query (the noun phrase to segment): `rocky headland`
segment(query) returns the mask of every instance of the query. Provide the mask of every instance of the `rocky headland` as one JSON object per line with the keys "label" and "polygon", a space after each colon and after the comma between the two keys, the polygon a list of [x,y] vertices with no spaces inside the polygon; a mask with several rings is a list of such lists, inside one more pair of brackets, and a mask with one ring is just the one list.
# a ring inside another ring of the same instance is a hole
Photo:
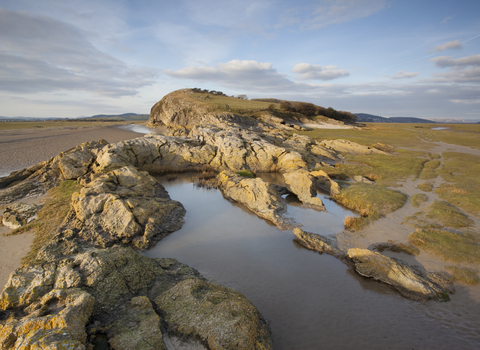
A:
{"label": "rocky headland", "polygon": [[[162,333],[199,340],[208,349],[272,349],[269,327],[259,312],[242,294],[207,281],[196,270],[173,259],[149,259],[136,251],[149,248],[183,225],[186,212],[182,204],[172,199],[164,188],[151,174],[196,171],[208,171],[216,174],[216,184],[225,198],[242,204],[260,217],[271,222],[283,230],[294,230],[298,242],[308,248],[330,254],[353,266],[359,274],[391,285],[407,297],[424,301],[431,299],[444,300],[454,291],[449,281],[438,275],[364,249],[339,250],[331,239],[299,230],[301,224],[286,216],[285,194],[294,194],[305,207],[323,212],[325,206],[316,194],[319,187],[335,195],[339,190],[339,185],[324,172],[314,170],[321,165],[330,166],[343,161],[345,154],[369,154],[386,152],[344,140],[318,141],[289,132],[304,127],[301,119],[284,121],[266,111],[258,112],[256,118],[218,110],[192,97],[192,90],[180,90],[166,96],[152,108],[149,124],[167,126],[169,135],[152,134],[112,144],[103,141],[84,143],[47,161],[0,179],[0,204],[10,206],[10,221],[14,222],[15,208],[12,204],[25,198],[39,195],[67,180],[75,180],[82,188],[71,197],[70,210],[50,241],[40,248],[34,259],[12,273],[0,297],[0,349],[96,349],[107,343],[111,349],[164,349]],[[284,186],[274,185],[261,179],[242,177],[242,171],[259,172],[277,172],[283,175]],[[31,219],[18,215],[19,224]]]}

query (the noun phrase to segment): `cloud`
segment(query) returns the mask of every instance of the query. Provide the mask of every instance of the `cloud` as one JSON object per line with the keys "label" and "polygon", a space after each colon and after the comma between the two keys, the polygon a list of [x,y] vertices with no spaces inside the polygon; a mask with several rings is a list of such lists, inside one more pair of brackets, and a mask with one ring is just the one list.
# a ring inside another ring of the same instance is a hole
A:
{"label": "cloud", "polygon": [[391,79],[397,80],[400,79],[407,79],[416,77],[420,73],[409,72],[405,72],[401,70],[402,71],[398,71],[395,75],[391,76]]}
{"label": "cloud", "polygon": [[468,104],[466,105],[475,104],[480,104],[480,99],[450,99],[449,101],[453,103],[460,104]]}
{"label": "cloud", "polygon": [[473,67],[471,68],[457,69],[453,69],[446,73],[438,73],[434,74],[432,79],[429,80],[433,82],[444,83],[475,83],[480,84],[480,67]]}
{"label": "cloud", "polygon": [[457,49],[462,49],[463,47],[460,41],[458,40],[454,40],[456,41],[450,41],[444,44],[437,46],[430,50],[430,52],[440,52],[448,50]]}
{"label": "cloud", "polygon": [[48,17],[38,16],[33,16],[0,8],[0,74],[2,78],[0,82],[0,90],[10,92],[25,93],[62,90],[82,90],[106,96],[120,96],[135,95],[138,88],[151,84],[153,78],[158,74],[154,70],[130,67],[109,55],[98,50],[87,40],[79,29]]}
{"label": "cloud", "polygon": [[315,6],[311,7],[303,7],[303,11],[297,19],[282,15],[281,20],[284,26],[290,23],[301,23],[300,25],[302,29],[312,29],[324,27],[334,24],[344,23],[355,19],[367,17],[378,12],[386,6],[387,2],[386,0],[321,0],[315,2]]}
{"label": "cloud", "polygon": [[439,67],[443,68],[448,67],[459,67],[476,66],[480,66],[480,55],[469,55],[471,56],[456,59],[450,56],[442,56],[430,59],[430,61],[435,63]]}
{"label": "cloud", "polygon": [[306,63],[300,63],[295,65],[292,72],[297,73],[297,79],[302,80],[333,80],[338,78],[345,77],[349,76],[351,74],[346,70],[339,70],[337,66],[330,65],[328,66],[314,65]]}

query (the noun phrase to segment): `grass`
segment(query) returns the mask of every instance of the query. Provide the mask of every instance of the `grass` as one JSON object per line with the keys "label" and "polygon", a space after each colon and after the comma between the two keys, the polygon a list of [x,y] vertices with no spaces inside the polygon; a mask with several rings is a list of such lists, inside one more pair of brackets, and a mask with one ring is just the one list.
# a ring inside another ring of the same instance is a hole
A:
{"label": "grass", "polygon": [[254,178],[256,177],[254,173],[249,169],[245,169],[247,170],[242,170],[235,173],[243,177],[250,178]]}
{"label": "grass", "polygon": [[409,235],[409,243],[421,249],[427,250],[435,255],[442,257],[446,260],[458,263],[464,262],[475,263],[480,263],[480,239],[479,235],[471,232],[458,233],[434,228],[430,228],[426,229],[418,229]]}
{"label": "grass", "polygon": [[110,121],[74,121],[61,120],[57,121],[44,121],[46,122],[38,121],[12,122],[0,122],[0,130],[30,129],[58,128],[59,127],[84,127],[105,126],[123,124],[142,124],[145,122],[129,121],[118,121],[114,122]]}
{"label": "grass", "polygon": [[333,199],[348,208],[359,212],[361,216],[359,218],[355,218],[356,223],[350,229],[358,230],[364,227],[370,222],[398,209],[403,206],[406,201],[407,197],[402,193],[379,186],[364,184],[355,184],[346,188],[342,188],[339,194],[333,196]]}
{"label": "grass", "polygon": [[440,161],[436,160],[432,160],[427,162],[426,162],[422,171],[421,170],[420,178],[424,180],[428,180],[436,178],[438,175],[435,171],[440,165]]}
{"label": "grass", "polygon": [[414,256],[418,256],[420,254],[420,250],[417,248],[409,244],[399,243],[390,240],[385,243],[379,243],[374,246],[374,247],[378,252],[389,251],[400,253],[403,253]]}
{"label": "grass", "polygon": [[427,218],[434,220],[440,223],[444,226],[455,228],[462,228],[471,226],[475,222],[466,215],[458,209],[445,201],[441,201],[435,200],[429,207]]}
{"label": "grass", "polygon": [[473,285],[477,285],[480,281],[479,274],[478,276],[478,271],[469,268],[458,266],[445,266],[446,269],[451,273],[454,280],[454,281],[458,281],[466,284]]}
{"label": "grass", "polygon": [[421,205],[427,201],[428,201],[428,197],[427,195],[422,193],[423,194],[416,194],[411,197],[411,202],[414,207],[419,208]]}
{"label": "grass", "polygon": [[[198,93],[192,93],[191,97],[195,99],[203,102],[213,107],[217,110],[227,111],[237,113],[243,113],[259,109],[267,109],[271,103],[267,102],[247,100],[240,99],[233,97],[213,95],[214,94]],[[229,108],[225,108],[227,104]],[[208,95],[208,98],[205,97]]]}
{"label": "grass", "polygon": [[37,219],[26,225],[11,232],[10,235],[19,234],[25,232],[33,232],[35,236],[31,246],[30,252],[21,260],[24,265],[34,260],[40,248],[44,246],[54,236],[56,229],[60,226],[70,209],[70,202],[72,194],[80,190],[81,186],[76,181],[68,180],[63,182],[58,186],[48,191],[49,199],[39,211]]}
{"label": "grass", "polygon": [[318,169],[325,171],[329,176],[337,178],[352,178],[356,175],[360,175],[376,181],[378,185],[389,186],[396,186],[399,181],[410,177],[417,178],[422,170],[425,159],[420,157],[426,153],[413,151],[399,150],[395,156],[377,154],[371,155],[347,155],[345,160],[349,163],[343,164],[336,164],[334,168],[326,167],[322,167]]}
{"label": "grass", "polygon": [[421,183],[423,184],[418,185],[418,189],[419,189],[425,192],[431,192],[433,189],[433,184],[428,182]]}
{"label": "grass", "polygon": [[441,166],[437,171],[446,183],[442,184],[435,192],[441,198],[475,216],[480,219],[480,157],[469,154],[453,152],[446,152],[442,154],[444,159]]}

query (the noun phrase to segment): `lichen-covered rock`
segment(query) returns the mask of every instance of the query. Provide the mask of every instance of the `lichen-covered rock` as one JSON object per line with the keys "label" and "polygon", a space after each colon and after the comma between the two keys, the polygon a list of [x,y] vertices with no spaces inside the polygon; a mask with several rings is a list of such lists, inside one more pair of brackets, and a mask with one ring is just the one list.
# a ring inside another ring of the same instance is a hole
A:
{"label": "lichen-covered rock", "polygon": [[134,297],[130,302],[119,306],[118,316],[108,332],[112,334],[109,338],[109,343],[112,349],[119,350],[166,350],[163,340],[161,329],[161,320],[159,316],[155,311],[149,299],[144,296]]}
{"label": "lichen-covered rock", "polygon": [[399,291],[402,295],[416,300],[425,301],[430,299],[434,299],[442,301],[449,300],[448,293],[452,294],[455,291],[450,281],[439,274],[431,272],[427,272],[418,266],[411,266],[397,259],[387,257],[379,253],[365,249],[353,248],[348,250],[348,257],[354,262],[356,272],[365,277],[369,277],[390,285]]}
{"label": "lichen-covered rock", "polygon": [[315,184],[312,177],[308,171],[304,170],[297,170],[297,171],[286,173],[283,176],[285,180],[285,184],[288,190],[293,193],[297,195],[298,199],[302,202],[304,206],[317,210],[325,211],[325,208],[322,201],[319,197],[315,197],[317,193]]}
{"label": "lichen-covered rock", "polygon": [[171,200],[164,188],[152,177],[145,172],[141,172],[131,166],[126,166],[97,177],[80,191],[72,196],[72,204],[77,218],[83,225],[79,234],[85,239],[93,242],[100,247],[106,247],[117,242],[130,243],[141,249],[145,249],[168,234],[180,228],[184,221],[185,210],[181,203]]}
{"label": "lichen-covered rock", "polygon": [[37,213],[40,207],[34,204],[20,203],[13,203],[6,206],[3,214],[2,223],[6,226],[12,229],[18,228],[34,220],[38,217]]}
{"label": "lichen-covered rock", "polygon": [[177,333],[189,337],[196,337],[202,339],[212,349],[272,349],[271,337],[267,324],[258,311],[243,295],[228,288],[213,284],[198,279],[194,279],[181,282],[155,299],[155,303],[164,314],[165,320],[169,327]]}
{"label": "lichen-covered rock", "polygon": [[225,198],[241,203],[260,217],[270,221],[283,230],[288,229],[292,229],[294,224],[293,220],[282,216],[286,211],[286,202],[277,191],[275,186],[266,182],[259,178],[245,178],[228,171],[224,171],[217,176],[218,186]]}
{"label": "lichen-covered rock", "polygon": [[94,298],[86,292],[75,288],[70,289],[53,289],[37,301],[30,304],[24,311],[26,315],[20,318],[9,317],[5,324],[0,325],[0,349],[11,349],[71,349],[85,349],[84,345],[86,338],[85,326],[92,313],[94,304]]}
{"label": "lichen-covered rock", "polygon": [[389,154],[376,148],[368,147],[351,141],[340,139],[335,140],[325,140],[319,143],[322,146],[345,154],[356,155],[383,154]]}

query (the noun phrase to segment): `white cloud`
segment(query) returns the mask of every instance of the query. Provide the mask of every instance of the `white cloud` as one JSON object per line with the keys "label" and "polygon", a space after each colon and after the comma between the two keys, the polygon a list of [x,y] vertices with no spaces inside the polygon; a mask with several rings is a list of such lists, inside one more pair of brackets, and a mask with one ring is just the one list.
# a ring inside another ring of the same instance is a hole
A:
{"label": "white cloud", "polygon": [[324,27],[334,24],[344,23],[352,20],[369,16],[378,12],[386,6],[387,2],[386,0],[322,0],[316,1],[316,5],[312,8],[306,8],[306,18],[301,21],[303,29],[310,29]]}
{"label": "white cloud", "polygon": [[456,59],[450,56],[442,56],[430,59],[430,61],[435,63],[439,67],[443,68],[448,67],[459,67],[476,66],[480,66],[480,55],[472,55],[470,56]]}
{"label": "white cloud", "polygon": [[295,65],[292,72],[297,73],[297,79],[302,80],[331,80],[343,77],[349,76],[351,74],[346,70],[339,70],[337,66],[330,65],[328,66],[314,65],[306,63],[300,63]]}
{"label": "white cloud", "polygon": [[448,50],[457,49],[462,49],[463,47],[460,41],[458,40],[454,40],[456,41],[450,41],[446,43],[435,47],[431,50],[429,51],[434,52],[432,51],[440,52]]}
{"label": "white cloud", "polygon": [[439,74],[439,73],[433,75],[433,77],[430,81],[434,82],[445,83],[452,83],[450,82],[459,83],[476,83],[480,84],[480,67],[472,67],[470,68],[456,69],[452,69],[448,72]]}
{"label": "white cloud", "polygon": [[391,79],[397,80],[400,79],[407,79],[416,77],[420,73],[410,72],[405,72],[401,70],[402,71],[398,71],[395,75],[391,76]]}
{"label": "white cloud", "polygon": [[449,101],[453,103],[460,104],[468,104],[466,105],[475,104],[480,104],[480,99],[450,99]]}
{"label": "white cloud", "polygon": [[96,49],[85,37],[83,32],[75,27],[48,17],[38,16],[30,16],[24,13],[11,11],[0,8],[0,77],[0,90],[10,92],[17,92],[21,93],[62,90],[81,90],[107,96],[118,96],[135,95],[140,87],[151,84],[156,72],[153,70],[129,67],[124,63]]}

